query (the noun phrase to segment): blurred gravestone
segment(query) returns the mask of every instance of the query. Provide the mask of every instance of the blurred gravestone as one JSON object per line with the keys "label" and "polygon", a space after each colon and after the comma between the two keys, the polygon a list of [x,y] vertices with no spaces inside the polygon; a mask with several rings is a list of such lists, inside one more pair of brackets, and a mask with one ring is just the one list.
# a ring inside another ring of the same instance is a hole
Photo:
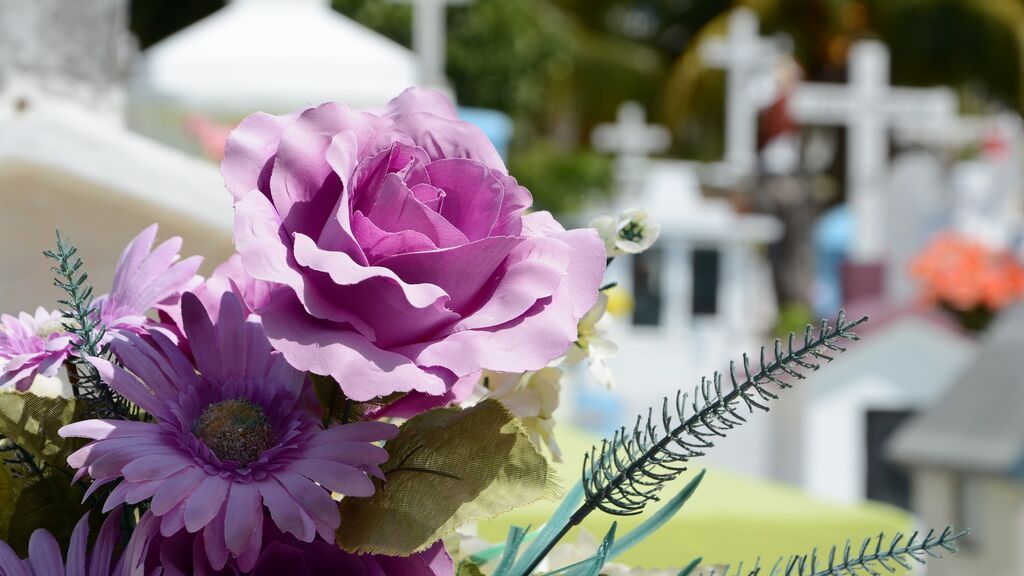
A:
{"label": "blurred gravestone", "polygon": [[778,98],[779,92],[775,70],[781,59],[789,56],[789,41],[779,37],[762,37],[759,33],[759,20],[755,11],[740,6],[729,15],[727,34],[723,37],[707,39],[700,47],[700,56],[709,67],[724,70],[726,74],[725,148],[723,162],[715,166],[715,170],[724,174],[726,178],[742,179],[750,176],[756,168],[757,159],[758,116],[761,109],[765,108]]}
{"label": "blurred gravestone", "polygon": [[943,149],[948,153],[961,153],[967,150],[974,150],[975,154],[968,158],[957,161],[949,172],[949,182],[946,186],[951,211],[950,226],[957,232],[995,249],[1019,247],[1024,223],[1024,192],[1021,160],[1024,149],[1024,123],[1016,112],[1006,112],[994,115],[957,116],[909,130],[905,127],[897,130],[896,136],[903,142],[922,144]]}
{"label": "blurred gravestone", "polygon": [[649,166],[649,155],[664,152],[671,144],[671,133],[664,126],[647,123],[645,110],[641,104],[630,100],[621,104],[617,111],[615,123],[599,124],[593,131],[591,140],[594,147],[599,150],[616,154],[615,174],[620,194],[635,200],[645,183]]}
{"label": "blurred gravestone", "polygon": [[1018,169],[1014,159],[983,154],[980,158],[958,163],[954,171],[952,181],[954,204],[953,225],[958,232],[995,249],[1007,248],[1012,244],[1020,230],[1020,198],[1019,181],[1015,176]]}
{"label": "blurred gravestone", "polygon": [[902,154],[895,160],[891,169],[889,190],[886,209],[887,255],[886,293],[891,301],[901,303],[906,302],[914,295],[915,287],[908,274],[908,267],[913,257],[924,249],[930,237],[942,227],[949,212],[943,164],[935,155],[925,151],[918,150]]}
{"label": "blurred gravestone", "polygon": [[28,76],[51,92],[71,93],[76,97],[108,98],[124,78],[136,50],[135,42],[128,30],[128,0],[0,0],[0,77],[5,80],[13,75]]}
{"label": "blurred gravestone", "polygon": [[[890,129],[931,124],[945,121],[955,116],[958,104],[955,92],[947,88],[900,88],[890,86],[889,49],[879,41],[860,40],[850,48],[848,81],[846,85],[808,82],[801,84],[790,99],[788,109],[797,122],[806,125],[846,126],[847,132],[847,168],[846,201],[850,207],[856,229],[850,255],[854,263],[870,266],[882,260],[886,249],[883,226]],[[877,272],[861,269],[862,277]]]}

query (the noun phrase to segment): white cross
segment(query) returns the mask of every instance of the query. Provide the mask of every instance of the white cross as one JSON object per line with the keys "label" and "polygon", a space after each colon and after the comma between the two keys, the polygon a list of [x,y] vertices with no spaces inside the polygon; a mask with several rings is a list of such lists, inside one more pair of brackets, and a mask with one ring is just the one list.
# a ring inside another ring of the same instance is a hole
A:
{"label": "white cross", "polygon": [[714,38],[701,43],[699,56],[711,67],[726,70],[725,164],[740,177],[751,175],[757,164],[757,135],[759,110],[769,105],[777,98],[778,90],[774,77],[776,63],[787,51],[780,38],[759,37],[759,20],[756,13],[746,8],[738,8],[729,15],[727,35],[723,38]]}
{"label": "white cross", "polygon": [[630,100],[621,104],[617,111],[616,122],[612,124],[601,124],[595,127],[591,138],[593,146],[600,151],[616,154],[616,177],[624,193],[638,192],[639,185],[642,184],[645,165],[649,155],[667,150],[671,143],[671,135],[668,129],[659,125],[647,124],[645,110],[641,104]]}
{"label": "white cross", "polygon": [[445,63],[446,51],[446,5],[467,5],[473,0],[390,0],[393,2],[411,4],[413,11],[413,29],[412,33],[413,49],[417,54],[420,62],[423,85],[433,87],[446,87]]}
{"label": "white cross", "polygon": [[788,109],[795,121],[805,124],[847,126],[847,201],[854,217],[855,231],[850,257],[857,263],[880,262],[885,251],[884,214],[884,192],[887,188],[890,128],[901,129],[947,121],[957,114],[958,103],[955,93],[948,89],[893,88],[889,86],[889,52],[885,45],[876,41],[859,41],[852,46],[849,60],[848,84],[803,83],[797,88],[790,99]]}

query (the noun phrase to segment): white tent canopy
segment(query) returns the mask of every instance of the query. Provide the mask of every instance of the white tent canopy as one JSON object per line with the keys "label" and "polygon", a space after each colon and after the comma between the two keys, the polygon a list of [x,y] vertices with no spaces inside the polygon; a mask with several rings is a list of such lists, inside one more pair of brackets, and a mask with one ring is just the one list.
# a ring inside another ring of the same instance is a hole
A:
{"label": "white tent canopy", "polygon": [[343,101],[357,107],[380,106],[420,79],[415,53],[332,10],[325,0],[234,0],[223,9],[149,48],[139,59],[130,82],[130,124],[144,133],[173,142],[181,135],[181,119],[187,113],[199,113],[230,123],[256,110],[280,113],[329,100]]}

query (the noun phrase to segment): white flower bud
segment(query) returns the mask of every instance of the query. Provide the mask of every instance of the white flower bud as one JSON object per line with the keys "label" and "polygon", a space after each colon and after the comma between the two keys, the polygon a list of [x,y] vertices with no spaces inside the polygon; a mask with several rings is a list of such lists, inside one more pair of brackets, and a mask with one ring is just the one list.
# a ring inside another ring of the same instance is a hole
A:
{"label": "white flower bud", "polygon": [[660,232],[660,225],[650,216],[646,210],[632,209],[624,212],[616,218],[608,215],[597,217],[591,222],[591,226],[597,230],[606,247],[607,257],[612,258],[626,254],[639,254],[650,248],[656,240]]}

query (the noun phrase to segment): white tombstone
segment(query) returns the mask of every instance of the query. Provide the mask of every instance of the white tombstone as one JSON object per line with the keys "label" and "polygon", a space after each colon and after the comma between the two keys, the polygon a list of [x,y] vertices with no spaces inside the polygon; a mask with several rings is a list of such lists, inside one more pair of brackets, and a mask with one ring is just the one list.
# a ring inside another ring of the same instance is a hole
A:
{"label": "white tombstone", "polygon": [[952,184],[954,200],[953,228],[960,234],[994,249],[1004,249],[1009,247],[1021,232],[1020,209],[1020,191],[1010,188],[1006,177],[1006,172],[1000,162],[989,158],[980,158],[958,163],[953,169]]}
{"label": "white tombstone", "polygon": [[[617,405],[621,410],[620,419],[633,417],[678,388],[690,388],[715,370],[725,368],[738,351],[751,349],[763,340],[763,333],[775,320],[774,310],[764,307],[775,303],[770,273],[760,247],[777,239],[783,233],[780,221],[770,216],[738,213],[727,200],[705,198],[702,194],[695,162],[656,159],[647,161],[646,177],[636,197],[619,196],[613,205],[595,209],[595,213],[613,213],[642,205],[661,223],[661,234],[653,250],[642,257],[658,260],[661,305],[657,325],[633,325],[628,319],[615,323],[613,336],[620,348],[610,365],[624,383],[611,393],[619,395]],[[711,454],[713,462],[749,473],[767,475],[769,446],[765,436],[768,420],[760,418],[737,433],[737,440]],[[694,315],[694,254],[697,249],[718,251],[717,309],[714,315]],[[626,290],[632,289],[633,257],[620,257],[609,268],[607,281],[616,281]]]}
{"label": "white tombstone", "polygon": [[445,71],[446,49],[446,9],[448,5],[467,5],[473,0],[390,0],[394,2],[411,4],[413,8],[413,47],[419,58],[422,76],[422,83],[427,86],[438,88],[446,88],[448,84]]}
{"label": "white tombstone", "polygon": [[776,437],[776,453],[792,453],[794,445],[799,446],[799,462],[795,463],[799,485],[813,496],[847,504],[855,504],[866,499],[868,468],[868,414],[872,411],[922,411],[939,399],[956,380],[974,357],[976,346],[974,341],[925,317],[908,315],[889,320],[887,324],[864,330],[863,340],[811,378],[802,393],[805,397],[806,409],[802,417],[785,423],[788,429]]}
{"label": "white tombstone", "polygon": [[64,0],[0,0],[0,84],[4,84],[3,77],[10,76],[29,81],[51,94],[59,94],[88,104],[95,111],[117,120],[123,113],[123,80],[136,53],[136,43],[128,28],[128,0],[93,0],[89,2],[68,2]]}
{"label": "white tombstone", "polygon": [[887,236],[886,269],[890,272],[885,275],[886,293],[889,301],[898,304],[910,303],[920,288],[909,275],[909,267],[914,258],[924,250],[931,238],[947,224],[952,206],[949,201],[946,168],[936,154],[923,150],[912,150],[899,155],[893,162],[889,180],[889,189],[886,195],[885,223]]}
{"label": "white tombstone", "polygon": [[419,61],[413,52],[331,9],[327,0],[233,0],[224,8],[146,49],[135,68],[129,85],[129,124],[140,132],[186,150],[197,151],[198,145],[185,129],[186,119],[195,112],[231,126],[255,110],[282,113],[327,101],[345,102],[356,108],[381,106],[406,88],[420,82]]}
{"label": "white tombstone", "polygon": [[615,124],[599,124],[592,133],[592,143],[596,149],[616,155],[615,174],[622,194],[628,197],[635,197],[643,183],[650,155],[667,150],[671,143],[671,134],[665,127],[647,123],[645,110],[641,104],[630,100],[621,104],[618,109]]}
{"label": "white tombstone", "polygon": [[723,167],[731,176],[741,178],[751,175],[756,168],[757,158],[758,115],[760,110],[770,105],[780,95],[775,74],[779,59],[789,54],[785,41],[777,37],[760,37],[759,32],[759,21],[756,13],[747,8],[736,8],[729,16],[727,35],[723,38],[716,38],[703,42],[700,47],[700,57],[712,67],[724,69],[726,73],[725,148]]}
{"label": "white tombstone", "polygon": [[854,217],[856,230],[850,258],[859,263],[877,262],[882,259],[885,249],[884,212],[889,149],[889,132],[891,128],[922,125],[946,121],[956,115],[958,103],[954,91],[942,88],[922,89],[889,87],[889,52],[885,45],[876,41],[858,41],[851,49],[847,85],[816,83],[802,83],[791,96],[788,109],[796,121],[804,124],[845,126],[847,130],[847,199]]}
{"label": "white tombstone", "polygon": [[1024,149],[1024,123],[1016,113],[1003,113],[994,115],[958,116],[944,122],[898,131],[896,135],[901,142],[921,143],[955,152],[972,145],[980,151],[975,158],[957,161],[953,166],[946,190],[951,197],[951,226],[959,233],[995,249],[1011,248],[1019,242],[1024,224],[1024,189],[1021,160]]}

